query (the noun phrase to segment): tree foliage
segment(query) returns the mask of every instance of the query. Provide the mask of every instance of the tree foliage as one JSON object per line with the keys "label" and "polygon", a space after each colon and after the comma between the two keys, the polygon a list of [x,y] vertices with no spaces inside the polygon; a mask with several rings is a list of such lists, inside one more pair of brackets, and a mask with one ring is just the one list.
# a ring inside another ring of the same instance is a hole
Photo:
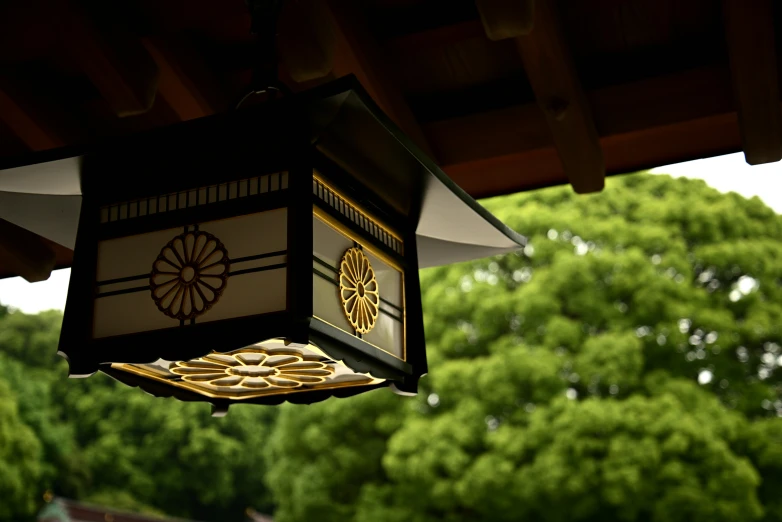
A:
{"label": "tree foliage", "polygon": [[611,179],[604,193],[578,197],[565,187],[488,200],[489,210],[531,239],[524,252],[421,272],[430,373],[416,399],[400,398],[385,390],[308,406],[236,407],[223,419],[210,418],[206,406],[149,397],[100,375],[84,380],[67,380],[65,364],[54,355],[61,316],[54,312],[31,316],[0,309],[0,498],[12,499],[0,508],[0,520],[21,520],[32,514],[43,491],[142,511],[161,512],[204,520],[239,520],[246,506],[269,512],[280,522],[311,520],[369,522],[454,522],[535,520],[545,522],[782,521],[782,333],[782,219],[758,200],[717,193],[701,182],[640,174]]}
{"label": "tree foliage", "polygon": [[25,424],[19,416],[17,398],[4,382],[0,382],[0,497],[4,501],[0,503],[0,519],[12,520],[31,515],[35,509],[35,488],[42,473],[41,445],[31,428]]}
{"label": "tree foliage", "polygon": [[[361,521],[413,521],[538,520],[547,521],[780,520],[780,504],[774,494],[782,477],[779,458],[780,401],[780,267],[776,261],[782,253],[782,220],[760,202],[710,190],[703,182],[639,174],[611,180],[603,193],[584,197],[561,188],[489,200],[486,206],[513,228],[530,236],[525,253],[428,270],[422,277],[430,374],[419,399],[401,405],[374,400],[380,411],[365,413],[350,426],[356,438],[385,447],[381,459],[367,454],[367,468],[377,470],[359,486],[340,475],[293,489],[294,473],[276,474],[294,446],[301,445],[299,461],[318,461],[318,453],[302,443],[303,417],[296,409],[286,407],[274,433],[271,472],[278,479],[279,522],[302,521],[315,501],[335,490],[353,492],[335,519]],[[308,417],[355,415],[354,402],[346,401],[312,406]],[[399,427],[386,436],[370,427],[389,412],[397,412]],[[340,436],[341,427],[323,438]],[[313,465],[320,474],[329,470]]]}
{"label": "tree foliage", "polygon": [[44,492],[51,491],[58,495],[144,513],[165,513],[204,520],[241,520],[247,507],[270,512],[272,499],[264,484],[265,468],[263,450],[277,413],[275,409],[236,406],[226,418],[212,419],[208,405],[177,402],[173,399],[158,399],[119,384],[101,373],[87,379],[67,379],[67,364],[55,354],[62,315],[57,312],[28,315],[3,309],[0,319],[0,500],[0,520],[17,521],[31,518],[40,507]]}

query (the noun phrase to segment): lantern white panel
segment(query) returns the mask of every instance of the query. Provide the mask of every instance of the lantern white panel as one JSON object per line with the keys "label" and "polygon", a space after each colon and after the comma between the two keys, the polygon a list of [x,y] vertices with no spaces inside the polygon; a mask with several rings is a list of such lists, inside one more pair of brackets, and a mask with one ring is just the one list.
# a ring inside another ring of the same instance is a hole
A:
{"label": "lantern white panel", "polygon": [[[185,327],[199,323],[286,310],[287,304],[287,208],[202,223],[187,227],[179,227],[102,241],[98,243],[97,292],[94,307],[93,336],[97,338],[141,332],[173,327]],[[193,277],[197,279],[190,290],[193,300],[186,293],[184,301],[200,303],[198,312],[184,317],[176,314],[173,306],[159,299],[155,302],[151,277],[159,287],[165,286],[158,282],[168,279],[175,288],[188,286],[180,282]],[[183,264],[195,267],[190,273],[180,272],[178,258]],[[157,263],[158,257],[166,252],[173,263]],[[207,287],[218,288],[216,293],[208,292]],[[185,242],[176,240],[184,235],[188,238]],[[196,294],[196,287],[204,290]]]}
{"label": "lantern white panel", "polygon": [[[174,228],[136,235],[101,241],[98,244],[97,280],[98,286],[102,286],[102,282],[112,280],[142,275],[149,275],[152,265],[160,251],[174,236],[182,233],[182,227]],[[115,291],[114,287],[102,289],[104,291]]]}
{"label": "lantern white panel", "polygon": [[180,321],[167,316],[160,312],[150,296],[150,292],[147,288],[147,291],[122,294],[108,297],[96,298],[94,309],[93,338],[100,338],[180,326]]}
{"label": "lantern white panel", "polygon": [[[362,338],[369,343],[382,348],[392,354],[399,358],[404,359],[404,327],[403,320],[400,313],[396,313],[392,314],[385,311],[382,308],[374,328],[369,332],[363,335]],[[393,317],[399,317],[395,320]]]}
{"label": "lantern white panel", "polygon": [[316,216],[313,216],[313,249],[314,255],[336,269],[338,266],[342,257],[346,250],[354,246],[353,240],[338,232],[329,225],[325,223]]}
{"label": "lantern white panel", "polygon": [[[313,216],[313,312],[316,317],[352,335],[357,334],[347,318],[339,292],[339,269],[342,258],[346,251],[355,246],[354,240],[323,221],[317,216]],[[404,339],[405,333],[404,327],[403,274],[385,262],[366,245],[362,245],[363,251],[369,260],[375,273],[381,300],[377,321],[372,329],[361,336],[363,340],[402,359],[405,357]]]}
{"label": "lantern white panel", "polygon": [[201,224],[200,230],[210,233],[219,238],[226,247],[233,264],[233,260],[250,256],[277,251],[283,251],[287,249],[287,208],[283,208],[259,213],[220,220]]}
{"label": "lantern white panel", "polygon": [[353,330],[347,320],[339,298],[338,277],[337,273],[340,260],[345,251],[354,246],[353,241],[339,233],[316,217],[313,217],[313,256],[322,262],[313,261],[313,270],[321,273],[313,273],[313,312],[315,316],[342,330],[352,334]]}
{"label": "lantern white panel", "polygon": [[399,308],[403,308],[402,289],[402,274],[396,269],[392,267],[373,254],[370,250],[365,252],[373,268],[380,288],[382,288],[382,299]]}
{"label": "lantern white panel", "polygon": [[371,263],[381,292],[380,314],[375,328],[363,336],[366,341],[377,346],[389,347],[391,353],[404,359],[404,326],[403,277],[401,273],[370,252],[365,253]]}
{"label": "lantern white panel", "polygon": [[[328,323],[344,331],[352,333],[353,329],[348,322],[339,300],[339,291],[337,286],[333,283],[328,281],[317,275],[313,276],[313,309],[314,315]],[[314,265],[314,268],[322,272],[324,271],[322,266]]]}
{"label": "lantern white panel", "polygon": [[287,289],[287,269],[284,267],[271,270],[237,275],[229,277],[228,283],[220,300],[209,312],[196,319],[196,322],[201,323],[238,317],[261,314],[285,310],[287,303],[286,295]]}

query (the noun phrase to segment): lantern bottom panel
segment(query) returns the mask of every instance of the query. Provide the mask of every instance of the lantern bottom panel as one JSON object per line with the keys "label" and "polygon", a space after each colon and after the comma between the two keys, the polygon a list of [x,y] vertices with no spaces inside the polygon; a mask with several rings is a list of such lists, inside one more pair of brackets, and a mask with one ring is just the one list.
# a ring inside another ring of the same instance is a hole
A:
{"label": "lantern bottom panel", "polygon": [[198,394],[210,399],[225,399],[236,401],[272,396],[381,384],[385,380],[373,378],[369,375],[355,372],[341,362],[334,360],[312,343],[302,347],[286,346],[282,339],[271,339],[250,346],[227,352],[213,352],[202,357],[186,361],[169,361],[162,359],[150,364],[137,364],[115,363],[110,368]]}

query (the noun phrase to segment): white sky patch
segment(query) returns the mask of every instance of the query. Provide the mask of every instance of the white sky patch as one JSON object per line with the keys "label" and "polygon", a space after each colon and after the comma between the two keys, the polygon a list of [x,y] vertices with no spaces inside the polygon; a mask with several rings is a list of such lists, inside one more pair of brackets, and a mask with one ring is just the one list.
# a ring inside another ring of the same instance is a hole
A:
{"label": "white sky patch", "polygon": [[0,304],[6,305],[28,314],[35,314],[42,311],[52,309],[64,310],[71,269],[62,269],[53,272],[48,280],[36,283],[30,283],[19,277],[0,279]]}
{"label": "white sky patch", "polygon": [[674,177],[684,177],[696,179],[703,179],[710,186],[724,193],[735,192],[747,198],[757,196],[767,205],[778,213],[782,213],[782,166],[782,162],[751,166],[746,163],[743,153],[737,153],[659,167],[649,170],[654,174],[668,174]]}

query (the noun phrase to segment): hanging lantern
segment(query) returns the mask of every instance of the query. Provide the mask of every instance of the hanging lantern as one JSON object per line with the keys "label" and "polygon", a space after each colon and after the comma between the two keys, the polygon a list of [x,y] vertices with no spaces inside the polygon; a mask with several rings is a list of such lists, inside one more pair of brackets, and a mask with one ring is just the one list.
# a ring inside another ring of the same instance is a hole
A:
{"label": "hanging lantern", "polygon": [[61,170],[79,174],[83,198],[59,353],[69,361],[71,376],[85,377],[99,371],[156,395],[212,403],[219,414],[233,403],[309,403],[333,396],[347,396],[387,385],[402,393],[416,393],[418,379],[427,372],[418,269],[517,250],[524,242],[455,185],[389,121],[352,77],[255,108],[175,125],[89,150]]}

